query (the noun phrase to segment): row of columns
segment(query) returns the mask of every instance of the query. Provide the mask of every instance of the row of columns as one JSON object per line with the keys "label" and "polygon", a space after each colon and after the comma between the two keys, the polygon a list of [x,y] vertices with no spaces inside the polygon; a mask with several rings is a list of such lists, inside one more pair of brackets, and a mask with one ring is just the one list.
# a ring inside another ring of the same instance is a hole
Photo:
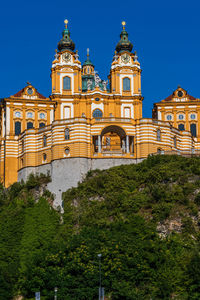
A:
{"label": "row of columns", "polygon": [[[130,136],[126,135],[126,141],[125,145],[126,153],[129,153],[130,152],[129,147],[129,137]],[[101,135],[98,135],[98,153],[101,153],[101,148],[102,150],[101,143]]]}

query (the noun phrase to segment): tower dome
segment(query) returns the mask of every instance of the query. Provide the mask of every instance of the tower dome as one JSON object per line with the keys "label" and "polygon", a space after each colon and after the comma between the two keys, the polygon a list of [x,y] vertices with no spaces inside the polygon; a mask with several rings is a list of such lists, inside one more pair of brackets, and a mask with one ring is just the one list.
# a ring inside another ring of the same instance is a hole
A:
{"label": "tower dome", "polygon": [[65,25],[65,28],[62,34],[63,36],[59,43],[58,44],[58,50],[60,51],[69,50],[73,51],[75,49],[75,45],[73,41],[71,40],[70,35],[69,29],[67,28],[68,20],[66,20],[64,21]]}
{"label": "tower dome", "polygon": [[128,39],[128,34],[126,30],[125,29],[126,22],[123,21],[122,23],[123,29],[120,35],[120,39],[121,38],[116,47],[117,54],[118,53],[122,51],[127,51],[131,52],[133,47],[133,45]]}
{"label": "tower dome", "polygon": [[91,62],[89,52],[89,48],[87,48],[87,58],[85,62],[83,63],[83,67],[86,66],[93,66],[94,67],[93,63]]}

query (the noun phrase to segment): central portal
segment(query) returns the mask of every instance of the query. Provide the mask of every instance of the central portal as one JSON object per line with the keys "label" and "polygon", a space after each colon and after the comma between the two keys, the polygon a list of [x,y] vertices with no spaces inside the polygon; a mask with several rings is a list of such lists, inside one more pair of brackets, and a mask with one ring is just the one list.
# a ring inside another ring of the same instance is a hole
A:
{"label": "central portal", "polygon": [[97,136],[93,136],[94,153],[95,152],[96,152],[104,154],[116,154],[122,155],[126,153],[133,153],[134,148],[133,143],[134,145],[134,138],[135,137],[126,135],[126,132],[120,127],[115,125],[111,125],[111,126],[106,127],[102,130],[101,135]]}
{"label": "central portal", "polygon": [[102,130],[101,136],[102,152],[108,152],[125,153],[126,151],[126,134],[124,130],[120,127],[116,126],[108,126]]}

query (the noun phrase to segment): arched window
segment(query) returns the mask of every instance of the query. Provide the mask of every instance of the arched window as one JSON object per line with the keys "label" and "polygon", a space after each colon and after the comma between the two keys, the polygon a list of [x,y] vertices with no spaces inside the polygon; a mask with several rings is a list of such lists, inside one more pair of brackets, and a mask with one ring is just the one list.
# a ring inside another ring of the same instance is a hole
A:
{"label": "arched window", "polygon": [[127,77],[123,79],[123,91],[130,91],[130,79]]}
{"label": "arched window", "polygon": [[159,128],[157,131],[157,141],[161,141],[161,130]]}
{"label": "arched window", "polygon": [[47,156],[45,152],[43,155],[43,162],[46,162],[47,158]]}
{"label": "arched window", "polygon": [[16,123],[15,121],[15,135],[20,135],[21,131],[21,122],[17,121]]}
{"label": "arched window", "polygon": [[102,118],[103,114],[101,110],[99,109],[95,109],[93,112],[93,117],[96,118]]}
{"label": "arched window", "polygon": [[32,129],[33,127],[33,123],[31,122],[27,122],[27,129]]}
{"label": "arched window", "polygon": [[64,155],[69,155],[70,151],[69,147],[65,148],[64,153],[66,154]]}
{"label": "arched window", "polygon": [[69,130],[67,127],[65,130],[65,140],[69,140],[70,139],[70,135]]}
{"label": "arched window", "polygon": [[47,145],[47,136],[45,134],[43,137],[43,147],[46,147]]}
{"label": "arched window", "polygon": [[173,139],[174,145],[175,149],[177,146],[177,140],[175,135]]}
{"label": "arched window", "polygon": [[22,152],[24,152],[24,140],[22,140]]}
{"label": "arched window", "polygon": [[178,128],[180,131],[184,131],[185,129],[184,124],[180,124],[179,123]]}
{"label": "arched window", "polygon": [[193,137],[196,137],[196,124],[192,123],[194,124],[190,124],[190,130]]}
{"label": "arched window", "polygon": [[45,127],[45,123],[41,122],[40,124],[39,122],[39,128]]}
{"label": "arched window", "polygon": [[63,78],[63,90],[71,90],[71,78],[67,76]]}

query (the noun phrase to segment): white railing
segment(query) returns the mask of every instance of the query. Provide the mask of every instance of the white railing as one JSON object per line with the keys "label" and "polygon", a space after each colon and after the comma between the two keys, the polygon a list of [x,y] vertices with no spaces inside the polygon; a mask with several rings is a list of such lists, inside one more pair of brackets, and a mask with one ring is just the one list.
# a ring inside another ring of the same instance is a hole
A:
{"label": "white railing", "polygon": [[129,118],[121,118],[110,117],[106,118],[95,118],[95,121],[98,122],[131,122],[131,119]]}

